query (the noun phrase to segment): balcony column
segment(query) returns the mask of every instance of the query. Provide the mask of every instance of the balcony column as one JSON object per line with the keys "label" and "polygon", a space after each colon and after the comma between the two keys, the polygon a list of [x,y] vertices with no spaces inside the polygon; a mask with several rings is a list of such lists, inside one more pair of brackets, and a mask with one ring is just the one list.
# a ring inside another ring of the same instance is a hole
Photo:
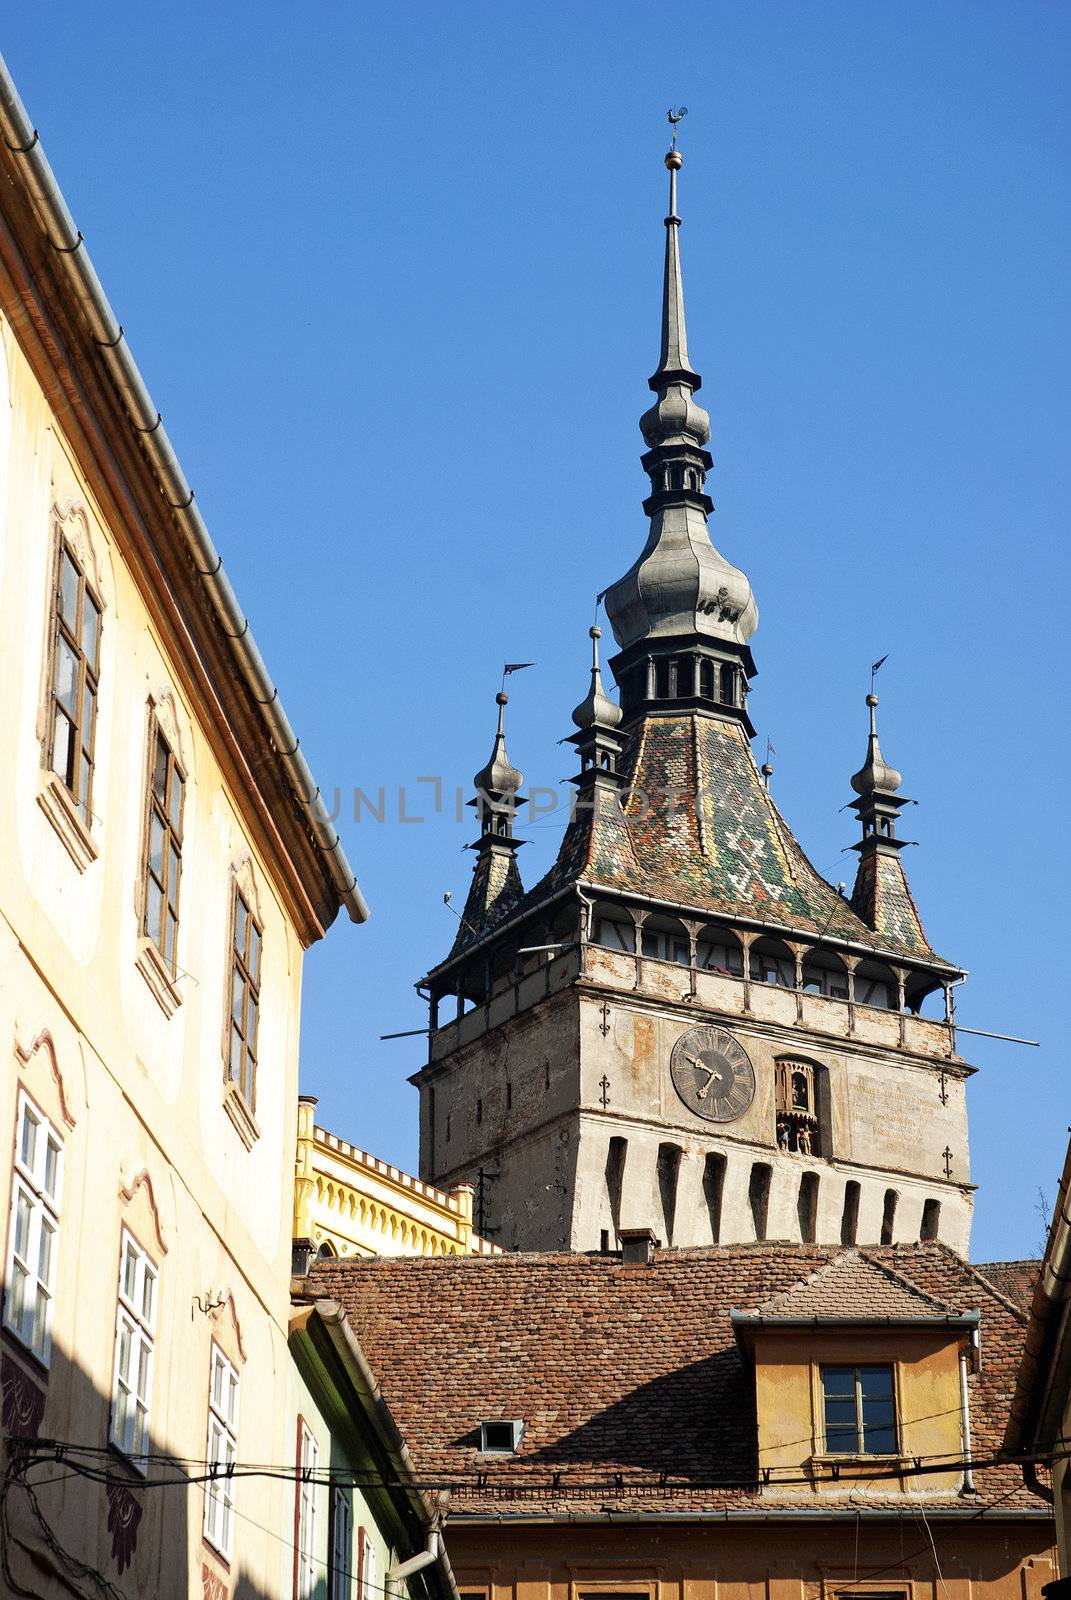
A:
{"label": "balcony column", "polygon": [[634,924],[635,954],[634,958],[635,966],[634,989],[642,988],[644,971],[642,951],[642,944],[643,928],[650,913],[645,910],[634,911],[629,908]]}
{"label": "balcony column", "polygon": [[758,936],[756,933],[737,929],[737,935],[742,946],[743,950],[743,1012],[748,1015],[751,1010],[751,971],[750,954],[751,948]]}
{"label": "balcony column", "polygon": [[803,964],[805,951],[808,947],[798,943],[786,941],[794,956],[794,984],[796,1008],[796,1024],[801,1024],[803,1020]]}
{"label": "balcony column", "polygon": [[897,1006],[899,1018],[899,1042],[902,1048],[906,1043],[906,971],[901,968],[892,968],[897,984]]}
{"label": "balcony column", "polygon": [[856,1028],[856,1010],[855,973],[861,957],[846,954],[842,957],[848,969],[847,985],[848,989],[848,1035],[854,1035]]}
{"label": "balcony column", "polygon": [[684,920],[684,925],[688,933],[689,947],[689,998],[694,1001],[697,993],[697,952],[698,936],[701,925],[697,922]]}

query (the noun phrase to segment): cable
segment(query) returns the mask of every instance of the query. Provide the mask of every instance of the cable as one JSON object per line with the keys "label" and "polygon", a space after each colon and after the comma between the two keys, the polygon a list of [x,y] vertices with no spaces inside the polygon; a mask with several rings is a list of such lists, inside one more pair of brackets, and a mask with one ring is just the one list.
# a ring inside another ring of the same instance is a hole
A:
{"label": "cable", "polygon": [[[569,1482],[567,1468],[545,1468],[541,1477],[532,1472],[509,1478],[481,1469],[465,1473],[450,1472],[431,1478],[388,1481],[378,1474],[343,1470],[303,1471],[294,1465],[260,1465],[249,1463],[222,1469],[217,1464],[191,1458],[187,1463],[206,1470],[143,1479],[138,1490],[205,1485],[222,1479],[265,1478],[355,1488],[393,1486],[435,1491],[514,1493],[530,1495],[541,1492],[667,1494],[680,1490],[747,1490],[814,1485],[814,1473],[792,1469],[773,1477],[774,1468],[761,1468],[758,1477],[699,1478],[660,1472],[645,1480],[628,1480],[618,1471]],[[961,1451],[906,1455],[859,1470],[859,1458],[849,1458],[843,1465],[830,1457],[823,1462],[830,1481],[869,1486],[879,1481],[961,1471],[969,1464]],[[77,1461],[77,1456],[112,1458],[110,1449],[53,1440],[23,1441],[32,1464],[42,1464],[50,1459],[104,1482],[129,1483],[129,1477],[113,1474],[104,1466]],[[1017,1466],[1023,1459],[994,1454],[973,1457],[971,1464],[979,1471]],[[1068,1458],[1071,1452],[1053,1452],[1030,1457],[1041,1465]],[[156,1454],[151,1459],[174,1468],[183,1466],[177,1458]]]}

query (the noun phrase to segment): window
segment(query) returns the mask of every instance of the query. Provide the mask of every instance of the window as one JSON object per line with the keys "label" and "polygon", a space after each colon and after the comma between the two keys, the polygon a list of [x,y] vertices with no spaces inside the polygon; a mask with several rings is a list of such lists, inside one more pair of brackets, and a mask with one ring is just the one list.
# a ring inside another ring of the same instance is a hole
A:
{"label": "window", "polygon": [[767,1163],[753,1163],[749,1183],[749,1201],[756,1240],[764,1240],[766,1236],[769,1202],[772,1174],[772,1169]]}
{"label": "window", "polygon": [[825,1451],[830,1454],[889,1455],[896,1453],[896,1417],[892,1365],[822,1367],[821,1374],[823,1394]]}
{"label": "window", "polygon": [[711,927],[703,930],[697,942],[697,965],[702,968],[741,978],[744,972],[743,950],[733,934],[727,930]]}
{"label": "window", "polygon": [[939,1201],[933,1197],[925,1199],[922,1215],[920,1231],[920,1238],[923,1242],[938,1239],[941,1206]]}
{"label": "window", "polygon": [[18,1100],[4,1312],[4,1324],[45,1366],[49,1364],[62,1170],[62,1142],[50,1123],[21,1090]]}
{"label": "window", "polygon": [[690,963],[690,950],[688,933],[683,925],[670,918],[650,917],[644,924],[641,935],[641,951],[644,956],[688,967]]}
{"label": "window", "polygon": [[352,1592],[352,1508],[349,1491],[336,1484],[332,1489],[331,1512],[331,1551],[328,1578],[328,1600],[350,1600]]}
{"label": "window", "polygon": [[151,1407],[158,1271],[154,1263],[129,1231],[123,1228],[121,1243],[112,1410],[111,1442],[144,1471],[149,1439]]}
{"label": "window", "polygon": [[159,728],[153,730],[153,742],[145,857],[143,870],[144,902],[142,931],[159,952],[173,975],[175,968],[181,870],[182,831],[185,781],[171,749]]}
{"label": "window", "polygon": [[102,606],[87,584],[85,575],[66,539],[59,543],[53,603],[52,660],[48,726],[48,765],[68,790],[88,827],[90,823]]}
{"label": "window", "polygon": [[358,1600],[382,1600],[377,1582],[377,1571],[376,1550],[367,1532],[362,1528],[359,1535],[358,1592]]}
{"label": "window", "polygon": [[511,1454],[518,1452],[524,1433],[524,1421],[519,1419],[484,1421],[480,1427],[480,1452]]}
{"label": "window", "polygon": [[316,1589],[317,1564],[316,1559],[316,1485],[314,1481],[318,1460],[318,1447],[315,1439],[304,1420],[299,1417],[297,1454],[295,1600],[312,1600]]}
{"label": "window", "polygon": [[750,957],[750,973],[752,980],[791,989],[795,987],[795,960],[789,948],[779,941],[762,939],[753,946]]}
{"label": "window", "polygon": [[229,1039],[227,1078],[241,1094],[250,1110],[255,1111],[255,1100],[262,931],[237,884],[233,895]]}
{"label": "window", "polygon": [[204,1524],[204,1538],[226,1559],[230,1558],[232,1546],[235,1494],[233,1473],[237,1458],[237,1443],[239,1380],[237,1372],[218,1347],[213,1345],[211,1358],[207,1442],[208,1471],[220,1473],[206,1484]]}

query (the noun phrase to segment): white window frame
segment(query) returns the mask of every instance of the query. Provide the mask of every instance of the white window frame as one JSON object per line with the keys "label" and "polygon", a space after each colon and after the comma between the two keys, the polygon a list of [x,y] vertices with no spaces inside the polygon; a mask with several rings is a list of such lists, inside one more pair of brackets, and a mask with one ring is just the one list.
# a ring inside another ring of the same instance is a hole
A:
{"label": "white window frame", "polygon": [[[47,1369],[50,1362],[63,1172],[63,1141],[56,1129],[23,1088],[18,1093],[3,1318],[4,1325]],[[28,1219],[23,1251],[18,1250],[18,1222],[20,1202],[25,1206]],[[42,1259],[42,1246],[47,1238],[47,1259]],[[55,1159],[50,1175],[49,1154]]]}
{"label": "white window frame", "polygon": [[[157,1265],[125,1225],[121,1235],[110,1441],[142,1474],[146,1471],[151,1422],[152,1395],[159,1274]],[[141,1449],[137,1448],[140,1421]]]}
{"label": "white window frame", "polygon": [[297,1600],[313,1600],[317,1584],[317,1485],[315,1479],[319,1453],[317,1441],[303,1417],[300,1421],[297,1467]]}
{"label": "white window frame", "polygon": [[236,1463],[240,1388],[238,1371],[214,1341],[211,1347],[206,1455],[208,1470],[220,1474],[206,1481],[203,1531],[204,1539],[228,1562],[232,1555],[235,1514],[235,1482],[233,1474]]}
{"label": "white window frame", "polygon": [[329,1600],[351,1600],[353,1580],[352,1566],[353,1560],[353,1513],[350,1495],[343,1486],[336,1484],[332,1487],[331,1520],[332,1532],[328,1586]]}
{"label": "white window frame", "polygon": [[376,1550],[366,1530],[361,1528],[360,1590],[358,1600],[381,1600],[377,1583],[377,1571]]}

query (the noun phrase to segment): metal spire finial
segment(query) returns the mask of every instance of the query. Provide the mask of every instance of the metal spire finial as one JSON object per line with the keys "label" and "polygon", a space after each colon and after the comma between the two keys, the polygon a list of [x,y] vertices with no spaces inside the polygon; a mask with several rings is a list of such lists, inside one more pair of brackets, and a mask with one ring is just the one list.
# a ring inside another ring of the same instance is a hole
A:
{"label": "metal spire finial", "polygon": [[573,720],[577,727],[584,730],[599,726],[605,728],[614,728],[621,722],[623,714],[620,707],[606,694],[602,683],[597,642],[602,636],[602,631],[597,624],[588,629],[592,645],[591,683],[587,697],[575,709],[572,714]]}
{"label": "metal spire finial", "polygon": [[680,106],[675,110],[671,107],[667,112],[667,118],[672,128],[672,150],[676,150],[679,124],[688,113],[688,107]]}

